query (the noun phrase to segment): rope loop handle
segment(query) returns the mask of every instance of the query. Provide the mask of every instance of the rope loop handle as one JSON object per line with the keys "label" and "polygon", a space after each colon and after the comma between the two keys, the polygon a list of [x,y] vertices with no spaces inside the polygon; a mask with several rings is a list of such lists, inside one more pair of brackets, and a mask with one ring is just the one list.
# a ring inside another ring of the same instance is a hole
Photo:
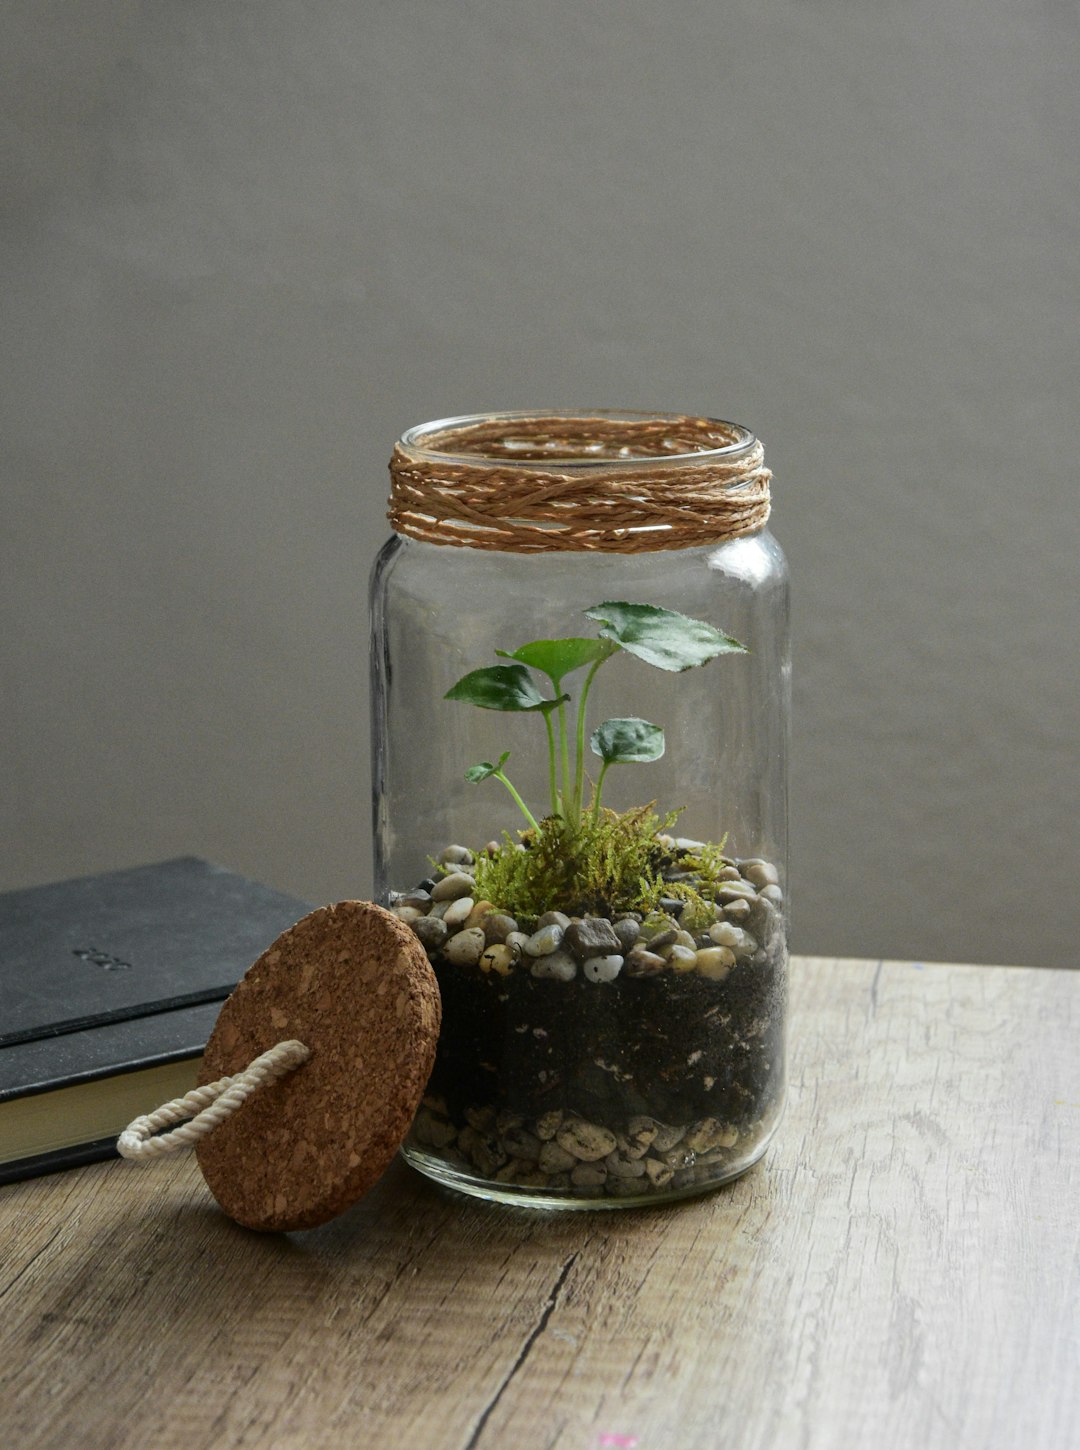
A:
{"label": "rope loop handle", "polygon": [[[279,1043],[253,1060],[243,1071],[198,1088],[132,1121],[118,1138],[117,1149],[122,1158],[143,1161],[190,1147],[215,1128],[259,1088],[280,1078],[310,1059],[311,1050],[299,1040],[286,1040]],[[184,1124],[170,1132],[153,1136],[162,1128],[174,1123]]]}

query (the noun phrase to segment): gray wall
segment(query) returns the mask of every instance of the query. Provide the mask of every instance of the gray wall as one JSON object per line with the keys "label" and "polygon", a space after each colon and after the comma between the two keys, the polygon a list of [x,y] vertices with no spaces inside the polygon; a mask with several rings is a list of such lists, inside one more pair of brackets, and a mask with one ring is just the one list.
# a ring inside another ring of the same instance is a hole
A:
{"label": "gray wall", "polygon": [[1076,962],[1078,550],[1080,171],[1077,7],[1066,0],[777,0],[773,3],[466,0],[186,0],[182,3],[8,1],[0,83],[3,122],[2,638],[2,887],[194,851],[319,901],[369,890],[365,576],[384,530],[385,459],[403,426],[456,411],[579,404],[708,411],[755,427],[776,475],[775,527],[795,580],[796,711],[792,790],[796,947],[805,952],[1066,964]]}

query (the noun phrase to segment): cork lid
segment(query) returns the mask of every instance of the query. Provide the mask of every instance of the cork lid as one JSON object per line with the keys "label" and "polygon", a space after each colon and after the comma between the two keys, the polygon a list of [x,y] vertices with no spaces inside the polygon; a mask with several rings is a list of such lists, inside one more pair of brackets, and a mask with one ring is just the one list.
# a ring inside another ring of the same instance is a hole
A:
{"label": "cork lid", "polygon": [[199,1079],[201,1085],[238,1072],[282,1039],[297,1039],[311,1050],[307,1062],[257,1090],[197,1145],[198,1162],[211,1192],[228,1215],[249,1228],[278,1231],[310,1228],[329,1220],[358,1200],[386,1170],[409,1129],[433,1065],[441,1015],[438,986],[427,956],[413,932],[389,911],[367,902],[348,901],[317,909],[285,932],[259,957],[225,1003],[208,1042]]}

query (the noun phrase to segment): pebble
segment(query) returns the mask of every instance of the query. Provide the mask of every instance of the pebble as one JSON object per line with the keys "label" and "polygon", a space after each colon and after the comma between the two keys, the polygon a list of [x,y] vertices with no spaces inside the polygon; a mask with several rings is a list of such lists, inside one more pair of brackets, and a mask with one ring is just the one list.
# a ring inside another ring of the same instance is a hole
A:
{"label": "pebble", "polygon": [[458,1146],[484,1176],[492,1177],[497,1170],[506,1164],[509,1156],[501,1149],[496,1141],[471,1126],[466,1126],[458,1135]]}
{"label": "pebble", "polygon": [[422,910],[414,906],[402,905],[393,907],[393,914],[403,921],[407,924],[411,925],[425,914]]}
{"label": "pebble", "polygon": [[[444,914],[443,919],[449,928],[464,926],[474,909],[475,904],[471,896],[463,896],[452,900]],[[477,924],[471,923],[470,929]]]}
{"label": "pebble", "polygon": [[412,926],[414,932],[424,947],[430,950],[436,950],[444,944],[449,934],[445,921],[425,914],[413,921]]}
{"label": "pebble", "polygon": [[518,930],[509,932],[505,940],[505,944],[515,950],[518,955],[523,951],[525,944],[528,940],[528,934]]}
{"label": "pebble", "polygon": [[633,1158],[622,1156],[617,1149],[607,1156],[604,1160],[610,1175],[624,1179],[632,1179],[645,1176],[646,1171],[645,1163],[640,1158]]}
{"label": "pebble", "polygon": [[[666,914],[651,914],[642,922],[640,932],[640,940],[651,948],[656,938],[671,932],[677,934],[678,928],[676,923]],[[670,940],[675,940],[673,935]]]}
{"label": "pebble", "polygon": [[465,923],[467,927],[483,926],[484,918],[494,911],[494,904],[486,900],[477,900],[474,905]]}
{"label": "pebble", "polygon": [[606,1157],[617,1148],[615,1135],[608,1128],[579,1119],[572,1119],[563,1123],[556,1135],[556,1143],[576,1159],[585,1162],[594,1162]]}
{"label": "pebble", "polygon": [[494,972],[498,975],[510,976],[515,958],[513,950],[509,947],[502,943],[496,943],[487,947],[479,957],[479,964],[482,971],[487,972]]}
{"label": "pebble", "polygon": [[571,1184],[580,1187],[601,1187],[605,1184],[607,1177],[607,1169],[605,1164],[590,1162],[579,1162],[570,1172]]}
{"label": "pebble", "polygon": [[664,959],[669,967],[678,972],[685,972],[694,970],[697,965],[697,950],[692,947],[688,947],[678,944],[673,944],[664,951]]}
{"label": "pebble", "polygon": [[671,1167],[656,1159],[650,1158],[645,1161],[645,1170],[652,1187],[659,1189],[670,1184],[674,1176],[674,1171]]}
{"label": "pebble", "polygon": [[758,896],[755,889],[749,882],[741,881],[727,881],[718,886],[716,890],[716,899],[723,904],[739,899],[743,899],[752,902]]}
{"label": "pebble", "polygon": [[539,1167],[550,1173],[566,1172],[573,1168],[579,1160],[556,1142],[546,1141],[541,1144],[538,1157]]}
{"label": "pebble", "polygon": [[716,923],[710,928],[709,937],[715,945],[729,948],[737,959],[752,956],[758,948],[758,941],[749,932],[729,921]]}
{"label": "pebble", "polygon": [[637,941],[640,934],[640,925],[634,918],[625,917],[613,923],[613,930],[621,949],[624,954],[632,948]]}
{"label": "pebble", "polygon": [[637,978],[655,976],[664,969],[665,963],[663,957],[636,945],[626,956],[624,962],[624,969],[628,977]]}
{"label": "pebble", "polygon": [[507,942],[511,934],[518,934],[518,923],[513,917],[495,910],[490,910],[484,916],[481,925],[485,935],[485,940],[490,944]]}
{"label": "pebble", "polygon": [[403,894],[396,902],[397,906],[417,907],[422,911],[428,911],[432,901],[430,890],[418,888],[412,891]]}
{"label": "pebble", "polygon": [[744,860],[740,864],[742,875],[758,888],[763,888],[773,885],[779,885],[779,874],[776,867],[771,863],[761,859]]}
{"label": "pebble", "polygon": [[475,859],[471,850],[461,845],[455,844],[450,844],[443,849],[437,858],[440,864],[447,865],[473,864]]}
{"label": "pebble", "polygon": [[432,898],[435,902],[450,901],[471,895],[474,889],[474,882],[471,876],[462,872],[453,872],[436,883],[431,892]]}
{"label": "pebble", "polygon": [[588,916],[572,920],[563,937],[563,945],[581,960],[620,952],[620,943],[611,922],[605,918]]}
{"label": "pebble", "polygon": [[657,1124],[657,1131],[652,1146],[656,1152],[661,1153],[668,1151],[681,1141],[686,1131],[685,1125],[679,1126]]}
{"label": "pebble", "polygon": [[489,1132],[494,1128],[496,1115],[494,1107],[490,1105],[467,1107],[464,1114],[467,1124],[483,1134]]}
{"label": "pebble", "polygon": [[543,913],[537,920],[537,929],[553,925],[558,925],[564,930],[570,926],[572,918],[559,911],[550,910]]}
{"label": "pebble", "polygon": [[455,1127],[444,1117],[438,1115],[428,1108],[422,1107],[414,1119],[413,1131],[420,1144],[442,1149],[449,1145],[457,1136]]}
{"label": "pebble", "polygon": [[752,904],[748,899],[739,898],[728,903],[723,909],[725,918],[738,924],[746,921],[753,908]]}
{"label": "pebble", "polygon": [[560,950],[556,950],[536,958],[531,967],[531,975],[536,978],[556,980],[566,982],[573,980],[577,973],[577,964],[570,954]]}
{"label": "pebble", "polygon": [[762,889],[759,893],[762,899],[768,900],[778,907],[782,907],[784,899],[782,889],[776,884],[770,884]]}
{"label": "pebble", "polygon": [[[500,1137],[500,1144],[502,1148],[516,1158],[534,1163],[539,1159],[542,1146],[540,1139],[522,1127],[518,1127],[509,1130]],[[562,1167],[570,1167],[568,1163]]]}
{"label": "pebble", "polygon": [[443,949],[447,960],[455,966],[469,966],[477,964],[485,947],[484,934],[479,928],[473,928],[458,933],[450,937]]}
{"label": "pebble", "polygon": [[714,947],[699,950],[696,955],[696,969],[704,976],[712,980],[723,980],[735,963],[735,956],[728,947]]}
{"label": "pebble", "polygon": [[746,926],[763,946],[768,944],[777,928],[779,915],[776,905],[763,894],[758,897],[746,919]]}
{"label": "pebble", "polygon": [[563,941],[565,929],[557,923],[551,923],[533,933],[524,943],[523,949],[526,954],[533,957],[540,957],[556,951]]}
{"label": "pebble", "polygon": [[695,1153],[700,1153],[719,1148],[733,1147],[738,1138],[738,1130],[713,1118],[705,1118],[693,1124],[682,1141],[682,1146]]}
{"label": "pebble", "polygon": [[612,982],[619,974],[623,965],[623,959],[621,955],[614,954],[604,956],[590,957],[583,962],[583,972],[587,979],[594,982]]}
{"label": "pebble", "polygon": [[625,1135],[616,1133],[616,1149],[624,1158],[633,1159],[640,1159],[644,1157],[652,1143],[655,1133],[655,1129],[642,1133]]}
{"label": "pebble", "polygon": [[534,1122],[534,1131],[538,1137],[546,1141],[554,1138],[563,1120],[563,1113],[561,1109],[553,1109],[544,1114]]}
{"label": "pebble", "polygon": [[673,927],[647,938],[646,943],[649,951],[656,954],[662,954],[665,949],[675,944],[679,933],[677,929]]}

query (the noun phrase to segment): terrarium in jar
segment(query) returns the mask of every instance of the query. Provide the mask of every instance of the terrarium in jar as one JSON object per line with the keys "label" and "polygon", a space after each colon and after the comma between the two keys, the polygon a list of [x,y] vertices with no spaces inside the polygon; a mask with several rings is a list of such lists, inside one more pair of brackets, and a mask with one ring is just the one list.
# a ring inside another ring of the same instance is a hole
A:
{"label": "terrarium in jar", "polygon": [[716,420],[669,415],[512,413],[445,420],[409,430],[394,451],[390,516],[395,530],[371,576],[375,891],[424,944],[441,986],[444,1018],[433,1075],[403,1152],[414,1167],[447,1185],[489,1198],[572,1209],[653,1203],[705,1191],[741,1173],[761,1156],[779,1120],[784,1092],[787,951],[786,766],[789,702],[788,595],[785,559],[768,530],[769,478],[760,444],[746,428]]}

